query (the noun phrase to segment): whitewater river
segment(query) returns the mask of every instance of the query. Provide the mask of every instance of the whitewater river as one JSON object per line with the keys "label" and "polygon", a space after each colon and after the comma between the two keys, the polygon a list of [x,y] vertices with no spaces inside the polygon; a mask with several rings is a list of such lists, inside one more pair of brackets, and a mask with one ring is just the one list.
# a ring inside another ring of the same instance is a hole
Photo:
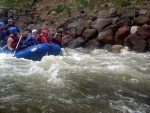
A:
{"label": "whitewater river", "polygon": [[150,53],[144,53],[126,52],[118,54],[108,52],[100,49],[96,50],[85,50],[80,48],[75,50],[67,49],[68,53],[67,55],[63,49],[64,56],[46,56],[40,61],[34,61],[23,59],[18,59],[6,54],[0,54],[0,113],[150,113]]}

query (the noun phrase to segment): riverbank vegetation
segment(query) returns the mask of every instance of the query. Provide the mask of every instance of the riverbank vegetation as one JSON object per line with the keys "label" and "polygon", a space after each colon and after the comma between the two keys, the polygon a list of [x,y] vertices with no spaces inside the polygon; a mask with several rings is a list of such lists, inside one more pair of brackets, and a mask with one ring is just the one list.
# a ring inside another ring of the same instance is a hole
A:
{"label": "riverbank vegetation", "polygon": [[36,2],[38,5],[38,3],[42,3],[42,2],[46,4],[49,3],[53,3],[55,4],[55,8],[58,13],[63,12],[65,9],[65,11],[69,11],[71,9],[77,7],[75,8],[82,7],[91,7],[91,8],[99,5],[99,4],[107,2],[108,4],[108,2],[115,6],[120,8],[123,7],[129,6],[135,4],[143,2],[145,0],[69,0],[71,1],[65,0],[57,0],[53,1],[45,0],[2,0],[1,3],[4,6],[22,7],[26,8],[27,6],[28,8],[29,2]]}

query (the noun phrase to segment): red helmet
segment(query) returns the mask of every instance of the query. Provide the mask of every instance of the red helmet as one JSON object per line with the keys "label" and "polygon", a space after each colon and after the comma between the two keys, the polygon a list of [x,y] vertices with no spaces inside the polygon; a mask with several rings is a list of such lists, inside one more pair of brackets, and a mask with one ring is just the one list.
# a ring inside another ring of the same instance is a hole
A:
{"label": "red helmet", "polygon": [[41,33],[46,34],[47,34],[47,30],[42,30]]}

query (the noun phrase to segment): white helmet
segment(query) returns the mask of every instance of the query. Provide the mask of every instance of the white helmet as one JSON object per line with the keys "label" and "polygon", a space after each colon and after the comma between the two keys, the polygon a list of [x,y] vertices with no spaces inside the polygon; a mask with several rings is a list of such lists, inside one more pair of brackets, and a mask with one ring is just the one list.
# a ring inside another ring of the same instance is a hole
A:
{"label": "white helmet", "polygon": [[37,31],[38,30],[34,29],[33,28],[32,33],[37,32]]}

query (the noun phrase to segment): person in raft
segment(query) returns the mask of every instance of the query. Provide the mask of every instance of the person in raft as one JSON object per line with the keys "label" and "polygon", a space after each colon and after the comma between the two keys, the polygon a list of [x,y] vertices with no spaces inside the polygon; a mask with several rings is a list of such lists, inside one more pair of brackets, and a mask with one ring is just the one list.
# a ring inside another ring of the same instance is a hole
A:
{"label": "person in raft", "polygon": [[8,24],[7,22],[6,26],[9,30],[11,27],[16,27],[17,28],[17,32],[20,33],[20,31],[17,27],[17,26],[14,25],[15,23],[13,19],[11,18],[9,19],[8,20]]}
{"label": "person in raft", "polygon": [[10,33],[8,29],[5,25],[3,28],[2,26],[2,30],[3,30],[0,36],[0,41],[1,39],[0,45],[2,46],[6,45],[6,40],[5,42],[6,38],[10,35]]}
{"label": "person in raft", "polygon": [[38,31],[35,29],[33,29],[32,32],[32,34],[29,34],[24,42],[25,45],[30,46],[37,44],[39,43],[36,41],[37,33]]}
{"label": "person in raft", "polygon": [[[0,37],[3,31],[3,27],[5,26],[5,23],[4,22],[0,22]],[[1,40],[1,39],[0,38],[0,40]]]}
{"label": "person in raft", "polygon": [[15,51],[17,45],[19,41],[19,37],[17,35],[17,28],[16,27],[12,27],[8,30],[10,31],[10,35],[6,38],[7,46],[8,49],[12,51]]}
{"label": "person in raft", "polygon": [[36,37],[36,40],[40,43],[52,43],[52,42],[48,36],[47,30],[42,30],[40,35]]}

